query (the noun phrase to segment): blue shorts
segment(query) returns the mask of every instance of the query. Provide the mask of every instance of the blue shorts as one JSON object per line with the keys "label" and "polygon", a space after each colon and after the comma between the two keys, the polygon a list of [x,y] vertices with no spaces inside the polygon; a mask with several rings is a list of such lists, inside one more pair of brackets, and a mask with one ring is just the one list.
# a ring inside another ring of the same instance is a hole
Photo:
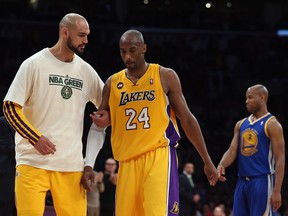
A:
{"label": "blue shorts", "polygon": [[233,216],[261,216],[259,215],[271,216],[275,215],[271,208],[270,197],[272,193],[274,182],[274,176],[269,174],[264,175],[253,177],[239,177],[237,182],[236,187],[234,194]]}

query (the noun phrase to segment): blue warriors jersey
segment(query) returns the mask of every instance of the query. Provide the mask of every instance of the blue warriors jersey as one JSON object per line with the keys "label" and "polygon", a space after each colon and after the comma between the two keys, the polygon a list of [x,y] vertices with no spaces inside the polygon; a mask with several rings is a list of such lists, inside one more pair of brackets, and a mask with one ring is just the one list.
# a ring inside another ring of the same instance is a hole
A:
{"label": "blue warriors jersey", "polygon": [[270,119],[275,117],[268,113],[267,114],[253,122],[251,120],[251,115],[243,120],[240,126],[240,131],[238,151],[238,157],[239,167],[238,172],[239,176],[246,177],[250,177],[257,176],[265,174],[274,174],[274,156],[273,156],[269,137],[267,131],[267,124]]}
{"label": "blue warriors jersey", "polygon": [[169,104],[168,98],[163,89],[160,78],[160,66],[157,64],[150,64],[144,75],[138,80],[136,84],[132,83],[126,76],[126,71],[125,69],[115,74],[111,78],[111,84],[109,102],[111,121],[111,145],[115,159],[119,161],[125,161],[153,150],[157,148],[171,145],[175,145],[180,138],[175,115]]}

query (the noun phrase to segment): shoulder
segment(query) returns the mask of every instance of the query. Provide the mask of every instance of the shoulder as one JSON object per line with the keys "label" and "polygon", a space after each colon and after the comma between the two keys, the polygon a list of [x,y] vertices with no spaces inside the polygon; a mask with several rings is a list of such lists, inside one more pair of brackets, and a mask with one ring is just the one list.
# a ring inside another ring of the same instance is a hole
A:
{"label": "shoulder", "polygon": [[248,118],[246,117],[242,119],[237,121],[236,125],[235,123],[234,131],[239,131],[241,126],[242,126],[243,122]]}
{"label": "shoulder", "polygon": [[275,116],[271,116],[271,117],[267,119],[266,126],[267,124],[267,129],[272,128],[270,129],[275,128],[282,128],[281,124]]}
{"label": "shoulder", "polygon": [[175,72],[176,71],[170,68],[159,65],[159,71],[161,76],[166,76],[164,77],[169,76],[177,76],[177,73]]}
{"label": "shoulder", "polygon": [[48,48],[45,48],[39,51],[27,58],[22,62],[22,66],[35,64],[36,63],[42,60],[47,58],[48,50]]}

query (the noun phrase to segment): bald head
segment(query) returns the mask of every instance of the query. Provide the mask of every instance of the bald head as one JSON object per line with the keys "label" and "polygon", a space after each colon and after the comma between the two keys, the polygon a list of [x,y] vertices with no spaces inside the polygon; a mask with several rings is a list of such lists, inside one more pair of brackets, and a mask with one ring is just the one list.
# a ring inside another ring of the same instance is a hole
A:
{"label": "bald head", "polygon": [[125,32],[124,32],[121,37],[119,42],[121,43],[122,42],[128,42],[128,41],[133,44],[143,44],[145,43],[144,40],[142,33],[136,30],[129,30]]}
{"label": "bald head", "polygon": [[70,14],[66,14],[62,19],[59,24],[59,28],[61,29],[61,28],[65,27],[69,29],[70,29],[76,25],[80,22],[84,22],[87,23],[87,20],[82,16],[78,14],[74,13],[68,13]]}
{"label": "bald head", "polygon": [[254,85],[250,87],[249,87],[247,91],[252,91],[256,94],[264,96],[264,97],[267,102],[268,98],[268,92],[267,88],[263,85],[259,84],[255,84],[257,85]]}

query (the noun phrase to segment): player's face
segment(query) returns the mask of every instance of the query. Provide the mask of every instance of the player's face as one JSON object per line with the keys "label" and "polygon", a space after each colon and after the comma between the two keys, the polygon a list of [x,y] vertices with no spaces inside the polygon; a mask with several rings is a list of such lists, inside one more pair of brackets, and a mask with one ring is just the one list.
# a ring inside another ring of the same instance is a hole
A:
{"label": "player's face", "polygon": [[84,22],[81,22],[77,23],[76,27],[70,30],[69,32],[69,36],[67,40],[67,47],[72,51],[79,55],[82,55],[84,51],[85,47],[88,43],[88,36],[90,32],[89,27],[87,23],[83,21]]}
{"label": "player's face", "polygon": [[136,43],[131,40],[125,40],[120,42],[120,55],[125,66],[130,70],[135,70],[145,61],[144,58],[144,54],[146,51],[146,46],[145,44],[137,43],[136,41]]}
{"label": "player's face", "polygon": [[253,89],[249,88],[246,93],[246,107],[248,112],[253,113],[258,112],[256,111],[260,110],[261,106],[261,98],[259,94],[254,90],[256,89]]}

